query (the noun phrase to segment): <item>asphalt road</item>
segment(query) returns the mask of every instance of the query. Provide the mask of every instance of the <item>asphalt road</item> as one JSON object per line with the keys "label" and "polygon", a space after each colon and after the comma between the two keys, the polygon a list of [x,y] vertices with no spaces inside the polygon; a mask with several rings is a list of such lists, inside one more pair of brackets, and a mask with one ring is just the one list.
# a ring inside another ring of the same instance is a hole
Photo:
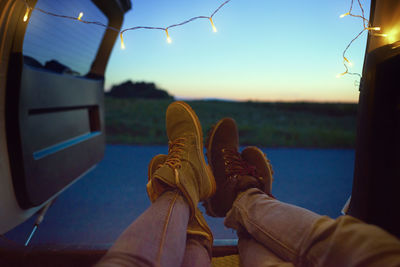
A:
{"label": "asphalt road", "polygon": [[[110,245],[126,227],[150,205],[145,189],[147,178],[147,165],[153,156],[160,153],[167,153],[167,146],[141,146],[107,145],[104,160],[91,172],[74,184],[63,193],[49,210],[45,219],[32,239],[33,245],[48,244],[71,245]],[[340,215],[340,211],[351,193],[354,161],[354,151],[341,149],[263,149],[271,161],[275,172],[273,188],[273,194],[280,200],[306,208],[321,214],[330,216],[334,218]],[[206,217],[208,221],[216,239],[227,239],[236,238],[236,234],[223,226],[223,220]],[[7,237],[19,243],[24,243],[33,226],[33,218],[27,221],[6,234]]]}

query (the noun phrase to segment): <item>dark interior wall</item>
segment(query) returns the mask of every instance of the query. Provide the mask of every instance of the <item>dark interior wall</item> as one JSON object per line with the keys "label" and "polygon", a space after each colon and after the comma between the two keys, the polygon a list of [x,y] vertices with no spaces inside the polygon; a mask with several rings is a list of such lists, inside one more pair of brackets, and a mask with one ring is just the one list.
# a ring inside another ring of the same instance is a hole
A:
{"label": "dark interior wall", "polygon": [[400,237],[400,215],[398,211],[400,204],[400,195],[397,190],[400,186],[400,85],[398,79],[398,71],[400,67],[400,49],[398,41],[400,40],[400,3],[396,0],[381,0],[379,1],[372,1],[370,22],[373,27],[381,26],[381,32],[388,36],[376,36],[370,32],[368,37],[368,41],[360,90],[357,132],[355,168],[352,198],[349,211],[350,214],[367,222],[375,224]]}

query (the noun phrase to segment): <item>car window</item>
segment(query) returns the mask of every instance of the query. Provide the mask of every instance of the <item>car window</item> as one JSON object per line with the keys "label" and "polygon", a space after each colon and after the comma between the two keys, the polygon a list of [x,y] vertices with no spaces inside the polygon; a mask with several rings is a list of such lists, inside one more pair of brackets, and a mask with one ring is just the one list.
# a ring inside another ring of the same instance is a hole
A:
{"label": "car window", "polygon": [[107,19],[103,13],[99,10],[93,2],[89,1],[69,0],[70,1],[50,0],[39,0],[31,14],[25,37],[23,48],[24,59],[24,63],[35,67],[44,68],[51,71],[79,76],[86,75],[89,71],[96,54],[106,28],[96,25],[83,23],[79,21],[50,15],[43,13],[40,10],[61,15],[66,15],[70,16],[74,14],[78,17],[81,11],[83,13],[82,20],[97,21],[107,25]]}

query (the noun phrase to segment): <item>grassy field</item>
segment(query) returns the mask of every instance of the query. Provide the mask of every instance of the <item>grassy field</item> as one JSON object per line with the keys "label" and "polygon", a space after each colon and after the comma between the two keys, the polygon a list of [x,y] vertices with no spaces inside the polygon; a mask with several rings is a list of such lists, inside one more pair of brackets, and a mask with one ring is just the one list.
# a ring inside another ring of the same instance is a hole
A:
{"label": "grassy field", "polygon": [[[205,135],[215,122],[224,117],[231,117],[235,119],[238,125],[240,137],[241,145],[256,145],[266,147],[294,147],[317,148],[353,148],[355,143],[356,118],[357,104],[292,103],[230,102],[216,101],[187,101],[196,112],[202,124]],[[172,100],[119,99],[107,97],[105,98],[107,143],[118,144],[163,145],[167,144],[167,139],[165,131],[165,110]]]}

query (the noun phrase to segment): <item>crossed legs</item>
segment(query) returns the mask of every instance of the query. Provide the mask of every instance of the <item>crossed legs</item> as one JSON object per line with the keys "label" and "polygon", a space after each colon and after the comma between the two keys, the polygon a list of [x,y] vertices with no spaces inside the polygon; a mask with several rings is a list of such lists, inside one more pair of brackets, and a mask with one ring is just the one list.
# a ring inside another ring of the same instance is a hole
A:
{"label": "crossed legs", "polygon": [[202,130],[196,114],[187,104],[178,101],[171,104],[167,110],[167,133],[169,140],[169,154],[156,156],[149,165],[149,180],[147,189],[152,205],[127,228],[97,266],[210,266],[212,234],[197,206],[199,201],[204,201],[207,213],[212,216],[225,217],[225,225],[238,231],[239,240],[238,247],[242,266],[345,266],[361,265],[368,263],[378,266],[390,266],[399,263],[400,245],[396,239],[377,227],[365,224],[349,216],[344,216],[334,220],[301,208],[278,201],[271,195],[272,177],[273,172],[270,164],[263,152],[256,147],[249,147],[239,153],[238,133],[235,122],[231,119],[222,119],[213,129],[207,144],[207,155],[209,166],[205,162],[203,151]]}

